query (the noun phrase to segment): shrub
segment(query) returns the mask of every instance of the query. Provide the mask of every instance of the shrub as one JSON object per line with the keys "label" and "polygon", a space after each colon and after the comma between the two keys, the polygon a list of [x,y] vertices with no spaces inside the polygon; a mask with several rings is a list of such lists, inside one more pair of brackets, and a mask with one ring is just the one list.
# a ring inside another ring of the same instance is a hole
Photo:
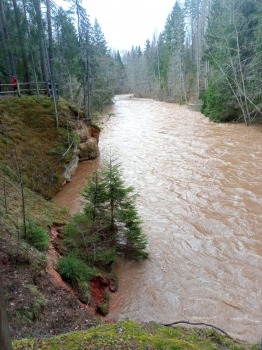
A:
{"label": "shrub", "polygon": [[235,100],[231,97],[230,91],[227,85],[222,81],[214,81],[209,83],[208,87],[201,95],[203,101],[202,112],[204,114],[211,120],[215,122],[226,122],[235,119],[238,115],[239,112],[235,104],[236,104]]}
{"label": "shrub", "polygon": [[97,273],[96,269],[92,268],[89,267],[83,260],[79,259],[75,253],[71,253],[66,256],[60,259],[58,263],[57,268],[62,278],[69,282],[74,284],[77,285],[79,281],[86,282],[90,280],[94,277],[95,277]]}
{"label": "shrub", "polygon": [[109,312],[109,302],[106,302],[102,304],[97,306],[96,309],[97,312],[103,316],[106,316]]}
{"label": "shrub", "polygon": [[91,301],[91,295],[90,286],[88,282],[86,282],[78,281],[76,288],[77,288],[78,296],[79,300],[84,303],[89,304]]}
{"label": "shrub", "polygon": [[30,244],[40,251],[45,251],[48,249],[49,243],[49,236],[46,230],[42,227],[35,224],[31,222],[30,221],[27,225],[26,230],[25,240]]}

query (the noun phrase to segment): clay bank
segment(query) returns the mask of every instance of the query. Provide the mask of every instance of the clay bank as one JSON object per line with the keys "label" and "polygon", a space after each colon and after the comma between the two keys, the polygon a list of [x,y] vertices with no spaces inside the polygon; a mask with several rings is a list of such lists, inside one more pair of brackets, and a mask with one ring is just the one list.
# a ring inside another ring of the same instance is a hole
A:
{"label": "clay bank", "polygon": [[65,167],[63,175],[66,181],[71,181],[73,175],[80,161],[85,161],[97,158],[99,155],[98,143],[99,139],[100,130],[96,127],[87,124],[83,121],[78,121],[76,124],[76,128],[74,131],[75,135],[79,137],[79,141],[74,147],[74,153],[71,160]]}

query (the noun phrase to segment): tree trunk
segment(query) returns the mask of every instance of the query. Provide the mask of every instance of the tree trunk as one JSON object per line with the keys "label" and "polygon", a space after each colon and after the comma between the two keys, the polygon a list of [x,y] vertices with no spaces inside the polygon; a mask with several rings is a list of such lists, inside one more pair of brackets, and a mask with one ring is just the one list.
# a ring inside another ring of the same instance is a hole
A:
{"label": "tree trunk", "polygon": [[87,108],[86,112],[87,112],[88,121],[90,121],[90,117],[91,101],[91,93],[90,74],[90,49],[89,34],[87,29],[86,38],[86,74],[87,92]]}
{"label": "tree trunk", "polygon": [[16,75],[16,71],[15,67],[13,54],[11,48],[11,42],[8,28],[4,10],[3,1],[0,1],[0,21],[2,29],[3,36],[2,40],[4,44],[4,48],[6,49],[6,54],[9,60],[9,67],[7,67],[8,73],[11,69],[11,75]]}
{"label": "tree trunk", "polygon": [[0,349],[3,350],[12,350],[12,347],[10,333],[7,319],[7,315],[5,301],[4,294],[3,283],[1,275],[0,276]]}
{"label": "tree trunk", "polygon": [[41,7],[40,0],[33,0],[34,8],[35,8],[36,18],[38,30],[38,34],[40,45],[40,58],[43,81],[48,82],[48,75],[46,53],[44,38],[44,36],[42,22]]}
{"label": "tree trunk", "polygon": [[[28,62],[29,61],[27,56],[26,53],[25,45],[22,34],[23,30],[23,29],[21,26],[19,11],[16,0],[12,0],[14,9],[16,25],[17,27],[19,39],[21,50],[22,62],[23,62],[24,76],[25,82],[30,82],[30,78]],[[27,86],[28,89],[31,89],[29,88],[31,87]]]}
{"label": "tree trunk", "polygon": [[48,31],[48,43],[49,41],[48,50],[48,59],[50,74],[50,79],[52,91],[52,95],[54,104],[54,109],[55,115],[56,127],[58,127],[58,119],[57,102],[58,98],[57,89],[54,76],[53,59],[53,45],[52,32],[51,17],[51,13],[50,0],[46,0],[47,15]]}

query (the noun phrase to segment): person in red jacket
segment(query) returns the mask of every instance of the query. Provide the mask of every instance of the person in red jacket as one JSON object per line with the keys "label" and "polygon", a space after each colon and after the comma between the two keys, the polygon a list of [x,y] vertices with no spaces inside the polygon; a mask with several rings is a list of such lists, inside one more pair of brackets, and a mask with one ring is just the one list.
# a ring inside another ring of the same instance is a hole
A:
{"label": "person in red jacket", "polygon": [[12,88],[13,86],[14,95],[16,95],[17,91],[17,80],[15,76],[13,76],[11,80]]}

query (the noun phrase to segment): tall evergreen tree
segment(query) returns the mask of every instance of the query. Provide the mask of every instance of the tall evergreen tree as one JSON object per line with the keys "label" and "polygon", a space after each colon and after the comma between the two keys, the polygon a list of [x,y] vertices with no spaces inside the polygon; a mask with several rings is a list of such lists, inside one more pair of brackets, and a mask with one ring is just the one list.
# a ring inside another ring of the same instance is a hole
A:
{"label": "tall evergreen tree", "polygon": [[114,89],[114,93],[116,94],[120,94],[128,92],[128,89],[126,81],[126,72],[124,64],[120,54],[118,50],[116,53],[113,53],[113,78],[114,82],[113,83]]}
{"label": "tall evergreen tree", "polygon": [[92,29],[91,41],[92,59],[90,63],[91,77],[91,83],[92,87],[91,92],[92,105],[92,109],[102,111],[105,105],[109,104],[113,95],[113,60],[111,56],[107,47],[107,43],[101,28],[97,20],[95,20],[94,25]]}

